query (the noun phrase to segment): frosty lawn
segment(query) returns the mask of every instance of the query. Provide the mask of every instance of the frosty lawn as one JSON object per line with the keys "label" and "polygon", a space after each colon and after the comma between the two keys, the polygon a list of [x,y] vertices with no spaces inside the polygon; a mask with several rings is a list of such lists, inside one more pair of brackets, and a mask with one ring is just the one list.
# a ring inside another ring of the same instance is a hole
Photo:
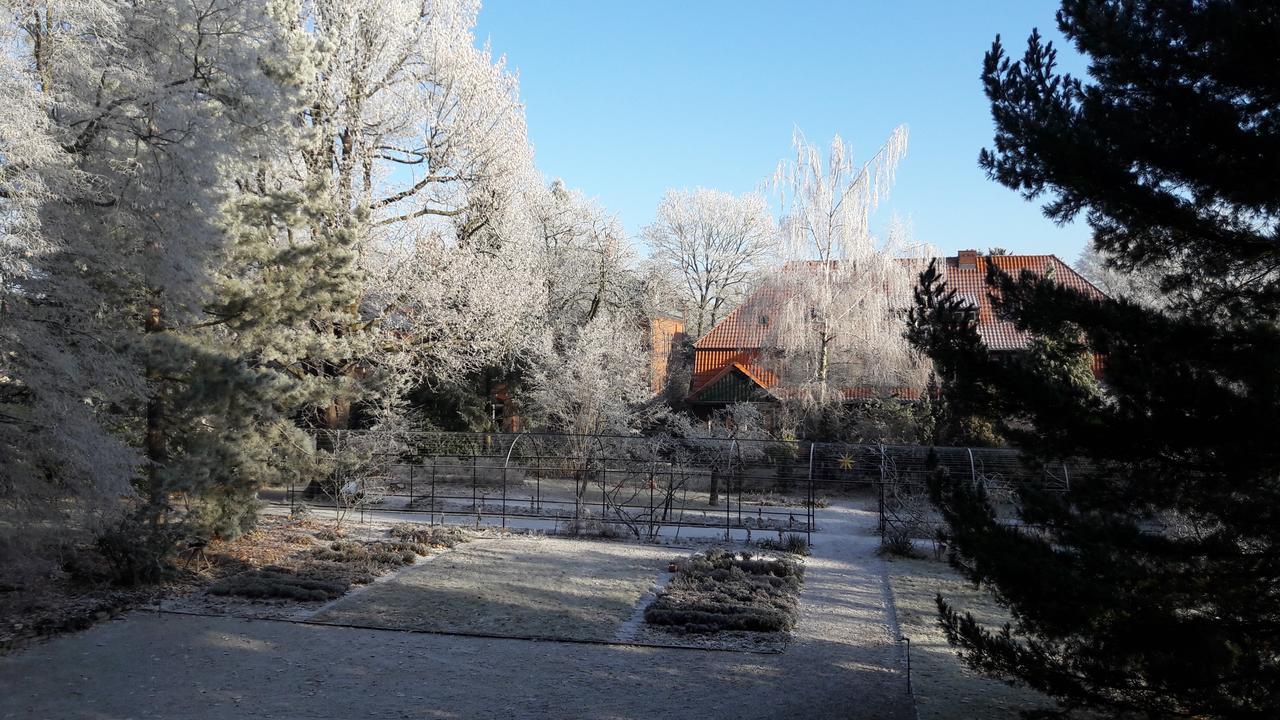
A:
{"label": "frosty lawn", "polygon": [[981,717],[1014,717],[1020,711],[1051,708],[1053,704],[1050,699],[1032,690],[978,674],[956,659],[956,649],[948,644],[939,623],[935,597],[940,592],[989,627],[1000,627],[1009,617],[994,603],[985,590],[976,588],[943,562],[923,559],[895,559],[887,563],[899,622],[903,633],[912,639],[913,683],[919,720],[964,720]]}
{"label": "frosty lawn", "polygon": [[477,541],[400,572],[393,577],[337,601],[311,617],[312,621],[389,628],[554,639],[613,641],[622,623],[631,616],[637,603],[666,570],[673,553],[684,552],[664,547],[526,536]]}

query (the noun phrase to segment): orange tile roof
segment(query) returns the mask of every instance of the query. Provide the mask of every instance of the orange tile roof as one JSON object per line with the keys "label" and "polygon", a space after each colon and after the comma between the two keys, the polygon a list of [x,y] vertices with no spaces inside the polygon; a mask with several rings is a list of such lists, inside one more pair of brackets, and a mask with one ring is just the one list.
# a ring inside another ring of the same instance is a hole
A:
{"label": "orange tile roof", "polygon": [[764,346],[770,328],[783,303],[785,290],[779,282],[771,278],[766,280],[729,314],[695,342],[694,349],[756,349]]}
{"label": "orange tile roof", "polygon": [[[1073,269],[1054,255],[1007,255],[990,257],[978,256],[974,268],[961,268],[957,257],[942,259],[948,286],[978,307],[978,331],[992,350],[1010,350],[1025,346],[1028,338],[1017,330],[1011,322],[996,317],[990,302],[986,280],[987,262],[992,262],[1001,269],[1015,275],[1024,269],[1043,276],[1052,267],[1053,278],[1060,283],[1084,293],[1101,297],[1102,293]],[[764,346],[772,322],[782,303],[784,289],[775,281],[766,281],[740,305],[694,344],[695,350],[754,350]],[[806,271],[811,269],[812,263],[789,264],[783,271]],[[903,265],[924,267],[927,261],[904,259]]]}
{"label": "orange tile roof", "polygon": [[[785,290],[777,280],[767,280],[740,305],[695,343],[695,366],[692,398],[735,367],[776,396],[780,397],[799,391],[778,387],[777,375],[752,362],[766,344],[769,330],[782,304]],[[948,286],[978,307],[978,332],[989,348],[997,351],[1012,350],[1024,347],[1029,340],[1028,334],[1018,331],[1013,322],[996,317],[990,298],[991,289],[986,283],[987,263],[991,262],[1003,271],[1016,275],[1025,269],[1042,276],[1051,273],[1053,279],[1063,285],[1088,295],[1103,297],[1101,292],[1073,269],[1054,255],[1020,255],[986,256],[976,255],[973,267],[960,267],[960,257],[940,258]],[[916,388],[844,388],[840,391],[850,400],[874,397],[897,397],[916,400],[922,392]],[[819,266],[816,262],[788,263],[783,272],[812,272]],[[902,263],[914,272],[925,269],[929,260],[903,259]]]}
{"label": "orange tile roof", "polygon": [[1017,329],[1014,324],[995,315],[989,295],[990,289],[986,282],[987,263],[991,262],[1006,273],[1016,276],[1024,269],[1041,276],[1050,275],[1055,282],[1089,296],[1103,298],[1104,294],[1068,265],[1053,255],[1008,255],[988,257],[978,256],[974,270],[957,268],[958,258],[947,258],[946,279],[949,287],[957,290],[958,294],[971,300],[978,308],[978,332],[991,350],[1012,350],[1025,347],[1031,338]]}

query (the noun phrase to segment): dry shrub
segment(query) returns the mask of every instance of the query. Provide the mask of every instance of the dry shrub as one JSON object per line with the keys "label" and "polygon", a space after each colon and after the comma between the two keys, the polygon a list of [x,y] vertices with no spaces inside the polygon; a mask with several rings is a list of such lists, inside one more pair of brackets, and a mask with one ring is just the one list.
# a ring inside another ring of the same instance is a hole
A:
{"label": "dry shrub", "polygon": [[429,547],[440,547],[451,548],[471,540],[471,535],[461,528],[441,526],[424,526],[412,523],[401,523],[390,528],[389,533],[391,537]]}
{"label": "dry shrub", "polygon": [[381,570],[390,569],[414,563],[418,556],[428,555],[428,549],[424,544],[408,541],[394,541],[363,543],[347,540],[336,540],[314,550],[312,554],[314,559],[357,566],[375,566],[370,569]]}
{"label": "dry shrub", "polygon": [[803,567],[799,562],[788,559],[753,559],[745,552],[741,558],[722,550],[713,550],[704,555],[677,562],[677,575],[645,611],[646,622],[684,632],[706,633],[729,630],[734,631],[775,632],[790,630],[797,620],[797,599],[803,579]]}
{"label": "dry shrub", "polygon": [[261,570],[249,571],[217,581],[209,588],[209,592],[216,595],[231,595],[255,599],[279,598],[309,601],[320,601],[335,598],[345,593],[349,586],[346,582],[305,577],[278,567],[270,567]]}
{"label": "dry shrub", "polygon": [[759,541],[758,546],[764,549],[804,556],[810,553],[809,542],[805,536],[797,533],[789,533],[784,536],[780,534],[779,540],[767,539]]}

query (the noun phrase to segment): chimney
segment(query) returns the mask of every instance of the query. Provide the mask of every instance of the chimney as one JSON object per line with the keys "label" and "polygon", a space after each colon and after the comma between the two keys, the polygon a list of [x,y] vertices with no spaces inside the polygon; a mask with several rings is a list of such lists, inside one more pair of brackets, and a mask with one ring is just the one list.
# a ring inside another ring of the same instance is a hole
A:
{"label": "chimney", "polygon": [[960,269],[976,269],[977,265],[978,251],[971,249],[967,250],[959,250],[957,260],[957,267]]}

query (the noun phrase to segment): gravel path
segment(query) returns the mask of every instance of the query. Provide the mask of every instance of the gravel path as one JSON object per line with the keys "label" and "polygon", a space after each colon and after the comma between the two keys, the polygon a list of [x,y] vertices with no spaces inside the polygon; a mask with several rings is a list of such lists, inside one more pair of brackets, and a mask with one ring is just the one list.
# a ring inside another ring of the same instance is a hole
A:
{"label": "gravel path", "polygon": [[328,718],[332,717],[429,718],[842,718],[912,720],[915,712],[906,691],[888,605],[882,562],[874,556],[875,540],[866,531],[876,518],[871,513],[839,506],[818,513],[826,531],[815,537],[814,555],[809,559],[795,640],[784,655],[766,655],[458,637],[231,619],[137,613],[0,659],[0,718]]}

